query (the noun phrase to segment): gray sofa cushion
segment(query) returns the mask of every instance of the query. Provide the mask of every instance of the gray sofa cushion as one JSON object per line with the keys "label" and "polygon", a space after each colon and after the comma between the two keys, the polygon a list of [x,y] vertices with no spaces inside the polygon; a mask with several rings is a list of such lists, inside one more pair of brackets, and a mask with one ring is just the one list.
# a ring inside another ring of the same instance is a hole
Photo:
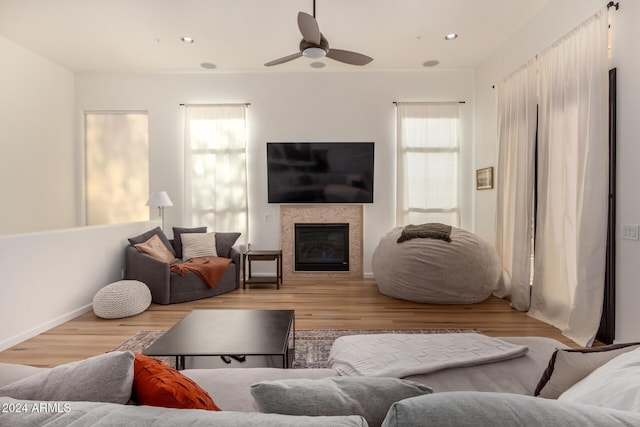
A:
{"label": "gray sofa cushion", "polygon": [[83,360],[61,365],[51,369],[43,370],[16,382],[0,388],[0,396],[7,396],[19,399],[47,401],[84,401],[107,402],[125,404],[130,400],[134,373],[134,355],[130,352],[111,352]]}
{"label": "gray sofa cushion", "polygon": [[216,248],[218,256],[228,258],[231,251],[231,249],[242,233],[236,232],[215,232],[216,244]]}
{"label": "gray sofa cushion", "polygon": [[153,229],[146,232],[142,234],[128,239],[132,246],[133,245],[140,244],[145,242],[150,239],[153,235],[157,235],[173,256],[176,256],[175,250],[160,227],[157,227]]}
{"label": "gray sofa cushion", "polygon": [[34,366],[6,363],[0,363],[0,388],[33,375],[42,372],[49,371],[53,368],[34,367]]}
{"label": "gray sofa cushion", "polygon": [[230,368],[208,369],[187,369],[180,372],[192,379],[201,387],[207,391],[217,405],[225,410],[247,412],[255,412],[259,411],[250,390],[252,384],[263,381],[287,379],[317,379],[336,376],[337,372],[332,369],[325,368],[305,369],[262,368]]}
{"label": "gray sofa cushion", "polygon": [[384,377],[359,377],[334,377],[315,380],[304,379],[272,381],[264,381],[251,386],[251,392],[262,412],[295,415],[325,416],[330,415],[362,415],[370,426],[380,426],[388,410],[394,402],[410,397],[417,396],[433,392],[430,388],[421,384],[394,378]]}
{"label": "gray sofa cushion", "polygon": [[411,398],[393,404],[382,425],[386,427],[422,427],[426,426],[485,427],[508,426],[512,427],[523,426],[568,427],[635,426],[640,425],[640,414],[569,402],[562,402],[530,396],[503,393],[481,392],[446,392]]}
{"label": "gray sofa cushion", "polygon": [[47,402],[53,405],[43,412],[33,410],[34,406],[39,409],[41,404],[46,402],[20,401],[0,396],[0,408],[26,408],[26,412],[8,411],[0,414],[0,426],[29,427],[45,425],[49,427],[84,426],[98,427],[125,426],[149,426],[160,427],[193,426],[238,427],[246,426],[275,427],[285,426],[342,427],[366,427],[366,422],[362,417],[356,416],[334,417],[300,417],[272,414],[231,412],[227,411],[217,412],[189,409],[175,409],[146,406],[122,405],[92,402]]}

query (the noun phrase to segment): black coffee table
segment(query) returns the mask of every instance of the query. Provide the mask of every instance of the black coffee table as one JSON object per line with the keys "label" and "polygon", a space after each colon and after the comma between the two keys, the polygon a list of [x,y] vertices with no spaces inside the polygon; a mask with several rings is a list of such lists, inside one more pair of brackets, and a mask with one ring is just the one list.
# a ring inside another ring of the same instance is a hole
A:
{"label": "black coffee table", "polygon": [[[281,359],[283,368],[290,368],[295,350],[295,318],[293,310],[224,310],[193,310],[141,353],[150,356],[176,356],[176,369],[185,369],[185,357],[212,356],[230,356],[242,360],[242,356],[249,358],[256,356],[274,356]],[[291,337],[292,346],[288,345]]]}

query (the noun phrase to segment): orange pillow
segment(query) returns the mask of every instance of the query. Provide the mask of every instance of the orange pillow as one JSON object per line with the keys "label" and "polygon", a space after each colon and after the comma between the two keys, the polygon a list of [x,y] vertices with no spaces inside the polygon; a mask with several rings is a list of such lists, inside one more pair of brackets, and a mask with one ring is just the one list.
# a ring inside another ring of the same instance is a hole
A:
{"label": "orange pillow", "polygon": [[140,354],[135,354],[134,369],[133,392],[132,398],[137,404],[170,408],[195,409],[202,409],[220,411],[207,392],[190,379],[175,369],[156,359]]}

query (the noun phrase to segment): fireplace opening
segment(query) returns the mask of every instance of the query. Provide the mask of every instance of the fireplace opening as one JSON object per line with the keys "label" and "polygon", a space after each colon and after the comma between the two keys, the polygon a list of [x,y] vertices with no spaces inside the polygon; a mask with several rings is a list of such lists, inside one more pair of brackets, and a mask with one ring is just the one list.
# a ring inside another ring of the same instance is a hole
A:
{"label": "fireplace opening", "polygon": [[349,223],[295,223],[295,230],[294,251],[295,255],[295,271],[349,271]]}

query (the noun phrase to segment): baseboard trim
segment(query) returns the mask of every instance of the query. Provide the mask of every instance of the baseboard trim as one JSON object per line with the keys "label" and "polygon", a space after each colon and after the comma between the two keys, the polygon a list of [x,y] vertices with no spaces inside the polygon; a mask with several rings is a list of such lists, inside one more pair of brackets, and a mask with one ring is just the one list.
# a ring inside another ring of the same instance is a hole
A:
{"label": "baseboard trim", "polygon": [[38,335],[64,323],[77,317],[93,309],[91,304],[86,305],[35,327],[0,342],[0,351],[3,351]]}

